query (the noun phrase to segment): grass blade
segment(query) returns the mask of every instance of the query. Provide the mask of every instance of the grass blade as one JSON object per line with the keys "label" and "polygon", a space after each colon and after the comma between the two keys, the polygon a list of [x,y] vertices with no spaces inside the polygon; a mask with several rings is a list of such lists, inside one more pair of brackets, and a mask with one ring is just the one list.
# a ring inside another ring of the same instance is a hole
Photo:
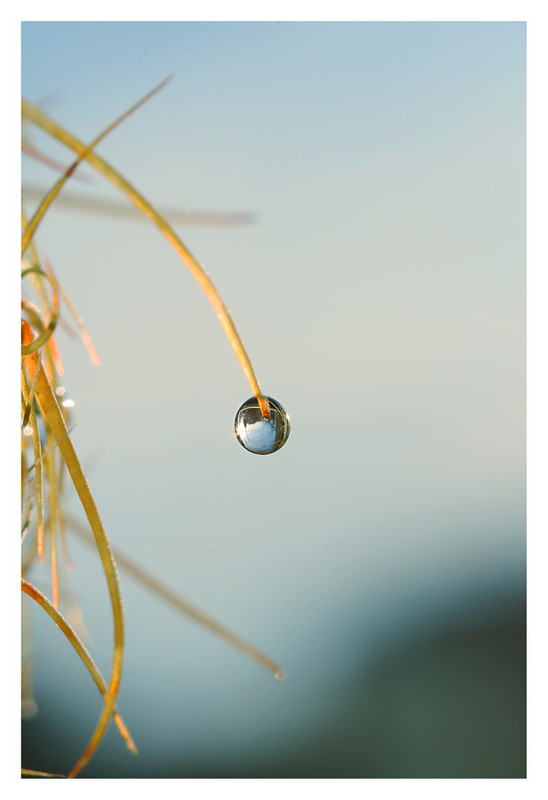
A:
{"label": "grass blade", "polygon": [[[21,583],[22,591],[38,603],[47,613],[65,635],[87,668],[103,697],[106,698],[108,692],[106,683],[88,651],[72,627],[54,605],[33,585],[22,578]],[[115,709],[113,717],[130,751],[135,755],[137,750],[125,724]]]}
{"label": "grass blade", "polygon": [[269,402],[263,397],[258,381],[242,341],[223,301],[206,272],[175,233],[168,223],[134,187],[117,171],[62,127],[33,105],[22,100],[22,116],[76,152],[127,196],[141,212],[151,220],[159,229],[198,283],[208,298],[236,356],[252,390],[259,403],[263,417],[270,418]]}
{"label": "grass blade", "polygon": [[[120,589],[116,567],[108,539],[96,506],[67,430],[65,421],[52,388],[39,360],[38,352],[23,357],[31,380],[38,371],[35,393],[43,415],[50,427],[55,438],[87,517],[94,536],[108,586],[113,614],[114,630],[114,647],[111,677],[103,711],[87,748],[69,774],[73,778],[85,765],[97,747],[106,730],[110,718],[114,712],[115,700],[119,688],[123,661],[124,627]],[[26,345],[32,342],[32,330],[26,321],[22,321],[22,344]]]}

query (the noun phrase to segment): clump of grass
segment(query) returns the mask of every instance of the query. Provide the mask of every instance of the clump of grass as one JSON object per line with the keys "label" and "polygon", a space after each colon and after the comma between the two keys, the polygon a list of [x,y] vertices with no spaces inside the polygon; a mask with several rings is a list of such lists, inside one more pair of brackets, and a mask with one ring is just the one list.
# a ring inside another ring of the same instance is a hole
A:
{"label": "clump of grass", "polygon": [[[62,300],[76,322],[93,363],[98,364],[99,360],[78,312],[63,290],[50,265],[40,258],[35,244],[36,231],[63,187],[84,160],[123,192],[143,215],[156,225],[205,292],[244,372],[265,419],[271,418],[268,402],[261,392],[255,373],[228,311],[208,276],[165,219],[122,175],[98,156],[93,150],[104,137],[165,85],[168,78],[135,104],[87,146],[29,102],[22,101],[22,117],[76,153],[76,159],[45,195],[30,221],[22,214],[22,276],[23,280],[21,336],[22,352],[21,372],[22,388],[22,592],[42,608],[64,634],[89,672],[104,699],[102,711],[86,748],[66,776],[77,776],[96,750],[111,719],[115,721],[131,753],[137,753],[136,747],[119,714],[116,703],[122,675],[124,646],[124,623],[117,563],[150,590],[239,649],[281,679],[281,670],[274,661],[190,604],[126,557],[115,553],[108,538],[90,489],[70,437],[71,409],[63,399],[62,377],[64,372],[56,337]],[[109,682],[104,679],[74,628],[60,609],[59,570],[71,563],[68,543],[67,526],[89,539],[99,553],[109,592],[113,622],[113,649]],[[63,491],[67,476],[71,479],[87,518],[89,530],[84,530],[66,515],[63,506]],[[51,601],[25,578],[28,569],[38,559],[45,568],[47,555],[51,573]],[[22,683],[24,709],[34,709],[29,665],[25,660]],[[27,769],[22,774],[45,777],[54,775]]]}

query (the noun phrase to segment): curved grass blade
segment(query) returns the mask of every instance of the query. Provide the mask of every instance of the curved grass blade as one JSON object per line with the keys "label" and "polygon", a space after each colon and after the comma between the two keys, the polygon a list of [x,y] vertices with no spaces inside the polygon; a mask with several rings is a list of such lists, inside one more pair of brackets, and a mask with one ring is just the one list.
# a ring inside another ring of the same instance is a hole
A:
{"label": "curved grass blade", "polygon": [[[52,619],[68,639],[90,673],[102,696],[106,699],[108,691],[106,683],[88,651],[72,627],[54,605],[33,585],[21,578],[21,585],[22,591],[38,603]],[[137,750],[124,722],[115,709],[113,717],[131,753],[137,755]]]}
{"label": "curved grass blade", "polygon": [[48,208],[59,193],[66,180],[71,176],[77,167],[87,156],[99,142],[130,115],[159,91],[172,79],[171,75],[159,84],[125,112],[96,137],[90,144],[83,148],[75,162],[71,165],[54,185],[43,200],[28,224],[22,237],[21,254],[23,256],[39,224]]}
{"label": "curved grass blade", "polygon": [[23,278],[30,274],[37,274],[49,280],[53,290],[53,307],[48,325],[42,333],[37,337],[27,346],[22,346],[22,354],[27,355],[41,348],[50,338],[53,334],[56,327],[59,314],[59,299],[57,289],[54,281],[49,274],[38,267],[30,267],[22,271],[21,277]]}
{"label": "curved grass blade", "polygon": [[135,188],[117,171],[62,127],[33,105],[22,100],[22,116],[76,152],[92,166],[129,197],[136,207],[156,225],[201,287],[213,308],[246,377],[254,395],[257,399],[264,418],[270,418],[269,403],[262,394],[258,381],[242,341],[223,301],[206,272],[175,233],[167,222]]}
{"label": "curved grass blade", "polygon": [[[31,381],[37,371],[36,389],[35,393],[43,415],[51,429],[87,517],[96,542],[108,586],[113,615],[114,629],[114,647],[111,676],[104,708],[87,748],[71,771],[68,777],[74,777],[85,765],[97,747],[106,730],[110,718],[114,711],[115,699],[119,689],[123,661],[124,627],[120,588],[115,563],[110,549],[110,545],[96,506],[68,433],[65,421],[52,388],[39,360],[38,353],[32,353],[24,358]],[[31,328],[26,321],[22,321],[22,345],[30,344],[33,337]]]}

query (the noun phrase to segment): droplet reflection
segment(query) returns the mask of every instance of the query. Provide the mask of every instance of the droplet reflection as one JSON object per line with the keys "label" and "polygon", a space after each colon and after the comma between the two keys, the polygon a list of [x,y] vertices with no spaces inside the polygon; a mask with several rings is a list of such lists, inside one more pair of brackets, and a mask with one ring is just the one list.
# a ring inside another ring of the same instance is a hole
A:
{"label": "droplet reflection", "polygon": [[271,397],[267,397],[269,404],[271,419],[263,418],[257,399],[253,396],[243,404],[237,412],[234,425],[236,437],[245,449],[256,454],[270,454],[281,448],[285,443],[289,435],[290,429],[289,419],[283,407]]}

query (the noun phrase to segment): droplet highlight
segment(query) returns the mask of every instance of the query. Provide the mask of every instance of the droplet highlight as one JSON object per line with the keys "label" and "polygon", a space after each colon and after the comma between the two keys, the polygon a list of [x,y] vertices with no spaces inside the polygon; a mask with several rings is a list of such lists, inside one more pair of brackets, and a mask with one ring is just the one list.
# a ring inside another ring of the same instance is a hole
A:
{"label": "droplet highlight", "polygon": [[64,408],[69,409],[75,407],[75,401],[67,396],[65,397],[66,393],[66,389],[62,386],[58,386],[55,390],[55,394],[60,398],[60,405]]}
{"label": "droplet highlight", "polygon": [[288,416],[283,407],[277,401],[270,397],[266,397],[269,403],[270,419],[266,419],[262,415],[260,407],[256,397],[252,397],[241,406],[236,415],[234,426],[236,436],[241,445],[250,452],[261,455],[273,453],[280,449],[286,442],[290,431],[290,425]]}

